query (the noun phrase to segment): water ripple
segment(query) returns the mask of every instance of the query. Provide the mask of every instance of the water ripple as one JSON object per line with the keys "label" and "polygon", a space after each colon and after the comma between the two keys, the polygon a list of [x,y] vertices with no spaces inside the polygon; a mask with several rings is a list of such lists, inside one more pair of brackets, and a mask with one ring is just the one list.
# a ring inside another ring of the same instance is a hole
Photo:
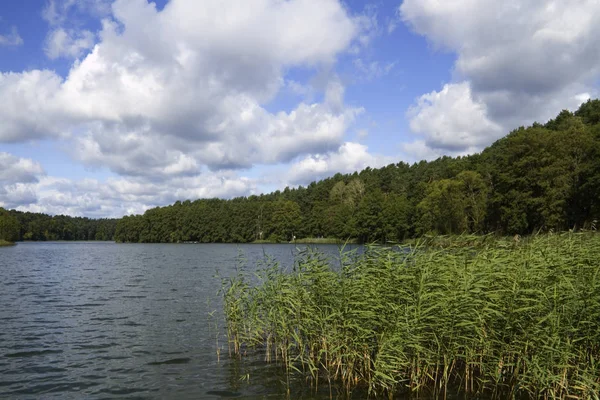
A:
{"label": "water ripple", "polygon": [[[218,245],[179,246],[175,245],[119,245],[112,243],[62,243],[21,243],[7,251],[0,249],[0,340],[0,399],[61,398],[170,398],[185,399],[238,397],[279,398],[284,394],[278,369],[268,368],[260,359],[243,364],[223,357],[227,352],[226,339],[220,338],[221,359],[217,357],[215,322],[222,319],[214,274],[217,268],[223,276],[234,272],[240,246]],[[241,246],[249,260],[262,256],[264,248],[260,246]],[[289,259],[293,246],[271,247],[273,255]],[[249,373],[253,377],[248,384],[239,379]],[[218,310],[209,321],[208,313]]]}
{"label": "water ripple", "polygon": [[30,357],[41,356],[49,354],[59,354],[63,352],[62,350],[39,350],[37,351],[31,351],[12,353],[5,354],[4,356],[10,358],[21,358]]}

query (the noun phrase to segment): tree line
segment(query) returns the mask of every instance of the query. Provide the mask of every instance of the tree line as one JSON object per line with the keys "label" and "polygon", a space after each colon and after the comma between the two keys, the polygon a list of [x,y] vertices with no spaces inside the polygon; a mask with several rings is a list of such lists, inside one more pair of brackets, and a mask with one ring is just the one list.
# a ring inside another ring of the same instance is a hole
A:
{"label": "tree line", "polygon": [[51,217],[40,214],[10,212],[19,222],[19,239],[48,240],[114,239],[119,242],[251,242],[259,240],[282,241],[305,238],[322,238],[353,239],[363,242],[393,242],[426,234],[497,233],[506,235],[531,233],[540,230],[595,229],[600,211],[600,100],[589,100],[573,113],[565,110],[545,124],[535,123],[529,127],[519,127],[478,154],[462,157],[441,157],[431,162],[423,161],[411,165],[401,162],[377,169],[369,168],[350,174],[338,174],[305,187],[289,188],[271,193],[231,199],[207,199],[179,201],[172,205],[150,209],[142,215],[127,216],[117,220],[94,220],[61,216]]}
{"label": "tree line", "polygon": [[8,211],[0,207],[0,238],[11,242],[24,240],[41,241],[64,240],[68,241],[83,240],[98,240],[107,241],[114,240],[115,232],[118,220],[116,219],[94,219],[78,217],[73,217],[62,215],[52,216],[40,213],[23,212],[12,210]]}
{"label": "tree line", "polygon": [[401,162],[377,169],[368,168],[351,174],[339,174],[307,186],[229,200],[212,199],[178,202],[172,205],[149,210],[143,215],[123,217],[117,224],[115,240],[125,242],[250,242],[258,240],[284,241],[309,237],[324,237],[372,242],[398,241],[425,234],[447,234],[496,232],[502,234],[526,234],[540,230],[595,229],[600,210],[600,100],[589,100],[573,113],[565,110],[547,123],[518,128],[480,153],[464,157],[443,157],[431,162],[422,161],[411,165]]}

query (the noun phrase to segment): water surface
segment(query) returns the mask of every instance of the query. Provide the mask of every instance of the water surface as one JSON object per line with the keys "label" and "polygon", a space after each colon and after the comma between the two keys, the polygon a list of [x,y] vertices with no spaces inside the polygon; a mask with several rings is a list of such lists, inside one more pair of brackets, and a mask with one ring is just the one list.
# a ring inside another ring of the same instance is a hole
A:
{"label": "water surface", "polygon": [[[217,357],[217,348],[226,353],[226,347],[222,336],[218,344],[217,338],[224,329],[218,292],[220,281],[215,276],[217,269],[223,277],[233,273],[242,253],[250,268],[267,253],[289,268],[300,246],[289,245],[163,244],[119,244],[104,242],[23,243],[0,250],[0,398],[142,398],[213,399],[233,397],[244,398],[280,398],[286,391],[277,367],[252,358],[239,362],[229,360],[226,354]],[[336,245],[318,245],[319,250],[334,256],[340,253]],[[312,397],[310,393],[297,393],[297,397]]]}

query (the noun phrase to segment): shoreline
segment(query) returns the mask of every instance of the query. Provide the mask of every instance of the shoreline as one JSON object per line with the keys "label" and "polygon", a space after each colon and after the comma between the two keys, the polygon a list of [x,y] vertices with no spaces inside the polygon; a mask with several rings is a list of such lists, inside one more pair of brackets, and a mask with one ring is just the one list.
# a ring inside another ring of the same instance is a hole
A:
{"label": "shoreline", "polygon": [[359,243],[356,239],[342,240],[334,238],[303,238],[290,241],[283,241],[261,240],[256,240],[252,242],[249,242],[249,244],[334,244],[338,245],[351,244],[357,244]]}

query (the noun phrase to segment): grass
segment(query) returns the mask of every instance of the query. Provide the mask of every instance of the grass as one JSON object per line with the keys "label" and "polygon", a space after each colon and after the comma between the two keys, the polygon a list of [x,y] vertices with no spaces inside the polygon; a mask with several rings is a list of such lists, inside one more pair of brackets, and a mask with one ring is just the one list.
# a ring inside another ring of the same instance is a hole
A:
{"label": "grass", "polygon": [[464,246],[464,239],[456,238],[457,246],[445,241],[443,246],[424,246],[423,242],[415,243],[408,252],[375,247],[360,255],[343,256],[339,266],[333,266],[320,254],[307,250],[291,271],[284,271],[273,261],[265,262],[256,278],[242,272],[223,281],[224,304],[231,355],[239,357],[254,348],[264,352],[266,362],[279,362],[288,377],[301,377],[314,388],[326,385],[348,395],[357,389],[364,390],[372,397],[393,397],[404,394],[414,397],[444,398],[449,395],[495,398],[598,399],[600,394],[600,234],[570,234],[537,236],[520,240],[483,238],[472,247]]}
{"label": "grass", "polygon": [[0,247],[7,246],[12,246],[16,244],[12,242],[10,242],[3,240],[0,239]]}

